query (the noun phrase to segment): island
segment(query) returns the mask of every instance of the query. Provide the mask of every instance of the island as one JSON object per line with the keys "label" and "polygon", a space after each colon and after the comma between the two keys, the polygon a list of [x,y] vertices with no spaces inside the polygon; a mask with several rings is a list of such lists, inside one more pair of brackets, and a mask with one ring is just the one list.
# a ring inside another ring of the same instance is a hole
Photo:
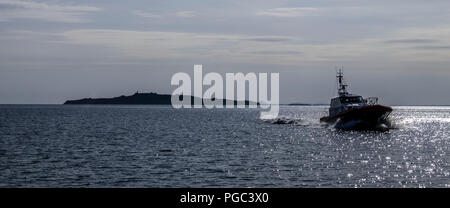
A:
{"label": "island", "polygon": [[[86,98],[75,100],[68,100],[63,103],[66,105],[83,104],[87,104],[91,105],[96,104],[119,104],[124,105],[128,104],[141,105],[171,105],[171,96],[173,95],[167,94],[160,94],[152,92],[148,93],[142,93],[136,92],[135,94],[128,96],[123,95],[118,97],[108,98]],[[252,102],[247,100],[243,101],[237,101],[232,101],[234,105],[242,104],[247,105],[254,104],[259,105],[259,103]],[[192,105],[194,104],[194,100],[201,99],[201,98],[190,96]],[[225,106],[227,102],[226,99],[220,99]],[[183,98],[180,94],[180,100]],[[212,101],[215,101],[215,98],[213,98]],[[202,102],[205,100],[204,98]]]}

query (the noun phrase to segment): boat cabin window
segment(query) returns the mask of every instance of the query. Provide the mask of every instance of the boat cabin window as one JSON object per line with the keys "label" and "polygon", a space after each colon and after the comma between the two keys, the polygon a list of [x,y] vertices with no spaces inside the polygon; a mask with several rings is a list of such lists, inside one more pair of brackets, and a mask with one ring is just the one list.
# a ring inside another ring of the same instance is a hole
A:
{"label": "boat cabin window", "polygon": [[331,106],[338,106],[340,104],[339,99],[335,98],[331,100]]}
{"label": "boat cabin window", "polygon": [[361,96],[358,96],[354,97],[341,97],[340,99],[342,103],[363,103],[364,101],[362,97]]}

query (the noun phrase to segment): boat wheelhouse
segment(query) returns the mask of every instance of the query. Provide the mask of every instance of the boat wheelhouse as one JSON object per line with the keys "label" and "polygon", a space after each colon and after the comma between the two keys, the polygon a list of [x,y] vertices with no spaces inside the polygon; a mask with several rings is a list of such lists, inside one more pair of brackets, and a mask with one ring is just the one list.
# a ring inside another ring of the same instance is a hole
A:
{"label": "boat wheelhouse", "polygon": [[338,121],[338,119],[341,123],[352,121],[353,126],[360,126],[368,127],[376,125],[385,120],[392,110],[392,108],[388,106],[378,104],[378,97],[370,97],[365,99],[361,96],[356,94],[350,94],[347,89],[348,86],[345,82],[343,76],[343,70],[339,69],[336,76],[337,80],[338,96],[331,99],[329,111],[329,116],[322,117],[320,121],[329,123]]}

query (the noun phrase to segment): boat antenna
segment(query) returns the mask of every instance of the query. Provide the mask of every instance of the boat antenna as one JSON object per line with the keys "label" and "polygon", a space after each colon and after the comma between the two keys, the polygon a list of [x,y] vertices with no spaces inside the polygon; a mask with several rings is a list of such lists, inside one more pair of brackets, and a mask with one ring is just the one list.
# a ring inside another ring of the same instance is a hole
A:
{"label": "boat antenna", "polygon": [[347,86],[349,85],[345,84],[345,82],[343,76],[343,67],[341,67],[337,72],[337,76],[336,76],[338,84],[338,92],[339,96],[343,96],[348,94],[347,90]]}

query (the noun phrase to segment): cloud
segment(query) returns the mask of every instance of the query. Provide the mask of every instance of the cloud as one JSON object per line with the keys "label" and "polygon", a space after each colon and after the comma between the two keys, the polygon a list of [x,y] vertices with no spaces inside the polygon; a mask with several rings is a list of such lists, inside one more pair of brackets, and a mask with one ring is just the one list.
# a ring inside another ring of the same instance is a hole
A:
{"label": "cloud", "polygon": [[194,11],[181,11],[174,13],[167,13],[167,12],[164,14],[156,14],[139,10],[135,10],[131,12],[134,14],[134,15],[146,18],[163,18],[172,17],[189,18],[194,17],[198,14]]}
{"label": "cloud", "polygon": [[26,30],[10,30],[6,31],[2,31],[0,34],[0,40],[9,41],[11,42],[14,41],[32,40],[35,41],[44,42],[61,41],[62,39],[61,35],[51,33],[34,31]]}
{"label": "cloud", "polygon": [[438,40],[430,39],[397,39],[393,40],[389,40],[383,41],[386,43],[429,43],[438,42]]}
{"label": "cloud", "polygon": [[266,16],[281,17],[289,17],[308,16],[312,16],[317,15],[318,8],[306,7],[298,7],[296,8],[277,8],[264,10],[256,12],[256,15]]}
{"label": "cloud", "polygon": [[448,45],[444,46],[418,46],[414,47],[414,49],[429,50],[450,50],[450,46]]}
{"label": "cloud", "polygon": [[[402,30],[376,38],[364,38],[345,41],[333,41],[319,44],[294,36],[269,36],[234,34],[202,33],[184,32],[152,31],[87,29],[67,31],[59,34],[66,43],[93,46],[101,46],[114,49],[123,54],[124,59],[131,58],[146,60],[156,59],[173,60],[218,60],[237,63],[247,63],[296,65],[310,63],[342,63],[347,61],[366,63],[376,60],[382,60],[396,62],[403,62],[440,61],[447,60],[450,56],[445,50],[449,49],[450,39],[443,38],[448,29],[442,27],[438,29],[420,30],[414,29]],[[405,49],[403,45],[389,44],[380,44],[380,42],[388,42],[394,40],[404,42],[418,42],[409,44],[412,50]],[[440,46],[427,45],[422,47],[422,43],[433,42],[429,40],[439,40]],[[410,37],[425,37],[420,40]]]}
{"label": "cloud", "polygon": [[292,38],[278,37],[260,37],[256,38],[250,38],[245,40],[248,40],[253,41],[270,42],[283,42],[292,40]]}
{"label": "cloud", "polygon": [[[105,30],[86,29],[82,30],[73,30],[60,33],[65,43],[90,46],[101,46],[109,48],[113,48],[121,52],[124,58],[134,58],[147,60],[156,59],[176,59],[205,60],[213,60],[218,58],[224,60],[243,63],[264,62],[270,62],[271,55],[278,57],[276,62],[285,62],[285,59],[294,59],[298,52],[299,45],[277,40],[295,40],[295,38],[279,36],[266,36],[244,35],[218,34],[190,33],[184,32],[119,30]],[[261,58],[261,54],[267,55]],[[285,56],[280,58],[281,53]]]}
{"label": "cloud", "polygon": [[163,16],[155,14],[149,12],[139,11],[141,10],[136,10],[132,12],[134,15],[146,18],[160,18]]}
{"label": "cloud", "polygon": [[14,19],[35,19],[53,22],[59,22],[74,23],[85,22],[88,20],[84,17],[89,13],[96,12],[103,10],[97,7],[76,5],[57,4],[53,3],[37,2],[26,1],[16,0],[0,0],[0,21],[10,21]]}
{"label": "cloud", "polygon": [[179,17],[183,17],[188,18],[196,16],[198,14],[194,11],[178,11],[180,12],[176,12],[175,16]]}
{"label": "cloud", "polygon": [[252,53],[256,54],[267,55],[297,55],[302,53],[299,51],[255,51]]}

